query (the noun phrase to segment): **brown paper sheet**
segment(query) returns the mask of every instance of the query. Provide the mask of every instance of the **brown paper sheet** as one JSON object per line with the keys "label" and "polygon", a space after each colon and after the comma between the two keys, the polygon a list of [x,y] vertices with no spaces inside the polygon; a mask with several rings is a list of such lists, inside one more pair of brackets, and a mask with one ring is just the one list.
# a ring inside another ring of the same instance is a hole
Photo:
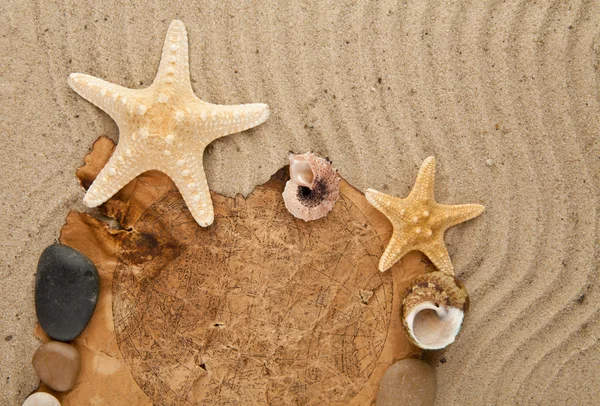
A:
{"label": "brown paper sheet", "polygon": [[[75,389],[63,394],[51,392],[65,405],[292,404],[307,405],[319,404],[362,405],[374,404],[379,380],[391,363],[407,357],[418,357],[421,351],[407,341],[399,318],[400,296],[413,276],[425,272],[431,265],[420,253],[412,252],[385,274],[377,271],[377,263],[391,232],[391,223],[367,202],[363,194],[342,180],[340,198],[333,211],[324,219],[307,223],[292,217],[286,210],[281,196],[288,170],[281,170],[247,197],[228,198],[214,193],[215,223],[206,229],[196,225],[176,188],[166,175],[152,171],[139,176],[101,207],[101,213],[117,221],[112,226],[89,215],[71,211],[61,233],[60,241],[84,253],[96,264],[102,281],[98,306],[86,330],[73,342],[82,356],[81,375]],[[114,149],[113,141],[101,136],[76,175],[87,189]],[[36,336],[48,340],[38,325]]]}

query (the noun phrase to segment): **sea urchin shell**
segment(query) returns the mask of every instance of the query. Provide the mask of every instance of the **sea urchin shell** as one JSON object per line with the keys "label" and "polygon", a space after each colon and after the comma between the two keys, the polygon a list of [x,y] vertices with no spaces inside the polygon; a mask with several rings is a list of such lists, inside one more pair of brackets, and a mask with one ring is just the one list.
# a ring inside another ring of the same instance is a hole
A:
{"label": "sea urchin shell", "polygon": [[437,271],[418,276],[413,280],[403,299],[401,313],[404,327],[410,340],[421,349],[441,349],[452,343],[460,330],[464,316],[469,306],[469,299],[467,291],[463,284],[453,276]]}
{"label": "sea urchin shell", "polygon": [[323,217],[331,211],[339,196],[339,186],[340,178],[328,159],[321,158],[309,152],[304,154],[290,154],[290,179],[286,184],[283,194],[285,205],[289,212],[296,217],[306,221],[315,220]]}

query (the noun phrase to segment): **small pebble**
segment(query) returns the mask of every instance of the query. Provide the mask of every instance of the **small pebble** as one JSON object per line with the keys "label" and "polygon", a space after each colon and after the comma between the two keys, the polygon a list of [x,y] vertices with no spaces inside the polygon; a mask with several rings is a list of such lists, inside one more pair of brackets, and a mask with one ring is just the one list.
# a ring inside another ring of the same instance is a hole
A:
{"label": "small pebble", "polygon": [[492,159],[487,159],[486,161],[486,165],[489,167],[491,167],[493,164],[494,163]]}
{"label": "small pebble", "polygon": [[55,341],[51,341],[41,345],[34,353],[32,361],[33,367],[41,381],[49,387],[60,392],[69,390],[74,386],[77,381],[80,369],[80,355],[75,347],[66,343]]}
{"label": "small pebble", "polygon": [[53,396],[51,394],[42,392],[38,392],[29,396],[21,406],[61,406],[60,402]]}
{"label": "small pebble", "polygon": [[42,328],[51,338],[61,341],[70,341],[77,337],[86,327],[95,309],[99,291],[99,277],[95,266],[85,255],[69,247],[59,244],[55,244],[46,248],[41,255],[38,263],[35,287],[35,303],[37,318]]}
{"label": "small pebble", "polygon": [[434,405],[437,391],[437,383],[434,370],[424,361],[409,358],[397,362],[388,368],[384,375],[380,380],[376,403],[377,406],[430,406]]}

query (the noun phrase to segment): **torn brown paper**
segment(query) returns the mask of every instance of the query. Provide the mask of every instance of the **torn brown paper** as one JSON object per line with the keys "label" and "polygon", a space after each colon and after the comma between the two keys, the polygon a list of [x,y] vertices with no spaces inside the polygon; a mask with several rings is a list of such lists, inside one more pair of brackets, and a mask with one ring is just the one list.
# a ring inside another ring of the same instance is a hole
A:
{"label": "torn brown paper", "polygon": [[[71,212],[61,233],[61,242],[84,253],[96,264],[102,281],[98,306],[87,329],[74,341],[82,356],[82,372],[75,388],[64,394],[55,394],[64,406],[76,405],[299,404],[374,404],[379,380],[387,368],[398,359],[418,356],[421,352],[406,339],[399,316],[400,298],[411,278],[432,266],[420,253],[412,252],[388,272],[380,273],[376,265],[392,230],[390,222],[367,202],[363,194],[342,180],[340,198],[332,212],[326,218],[308,223],[292,217],[284,206],[281,194],[288,174],[284,168],[247,197],[228,198],[214,193],[215,223],[203,229],[192,218],[176,188],[166,175],[152,170],[138,177],[101,207],[102,213],[118,222],[118,229],[87,214]],[[87,188],[113,152],[113,142],[101,136],[77,173],[82,185]],[[46,339],[38,327],[37,335]]]}

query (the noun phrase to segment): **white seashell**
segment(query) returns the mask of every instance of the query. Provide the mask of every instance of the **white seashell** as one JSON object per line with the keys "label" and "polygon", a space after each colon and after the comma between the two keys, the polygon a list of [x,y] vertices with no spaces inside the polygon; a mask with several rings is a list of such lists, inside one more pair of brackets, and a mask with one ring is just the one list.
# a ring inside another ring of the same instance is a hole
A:
{"label": "white seashell", "polygon": [[419,276],[413,280],[403,299],[401,313],[405,329],[409,338],[414,344],[423,349],[440,349],[452,344],[460,330],[464,316],[469,306],[469,298],[466,289],[458,279],[442,272],[437,271]]}
{"label": "white seashell", "polygon": [[315,220],[324,217],[331,211],[339,197],[339,183],[341,179],[329,160],[319,157],[311,152],[298,155],[290,154],[290,179],[286,184],[283,194],[285,205],[292,215],[305,221]]}

